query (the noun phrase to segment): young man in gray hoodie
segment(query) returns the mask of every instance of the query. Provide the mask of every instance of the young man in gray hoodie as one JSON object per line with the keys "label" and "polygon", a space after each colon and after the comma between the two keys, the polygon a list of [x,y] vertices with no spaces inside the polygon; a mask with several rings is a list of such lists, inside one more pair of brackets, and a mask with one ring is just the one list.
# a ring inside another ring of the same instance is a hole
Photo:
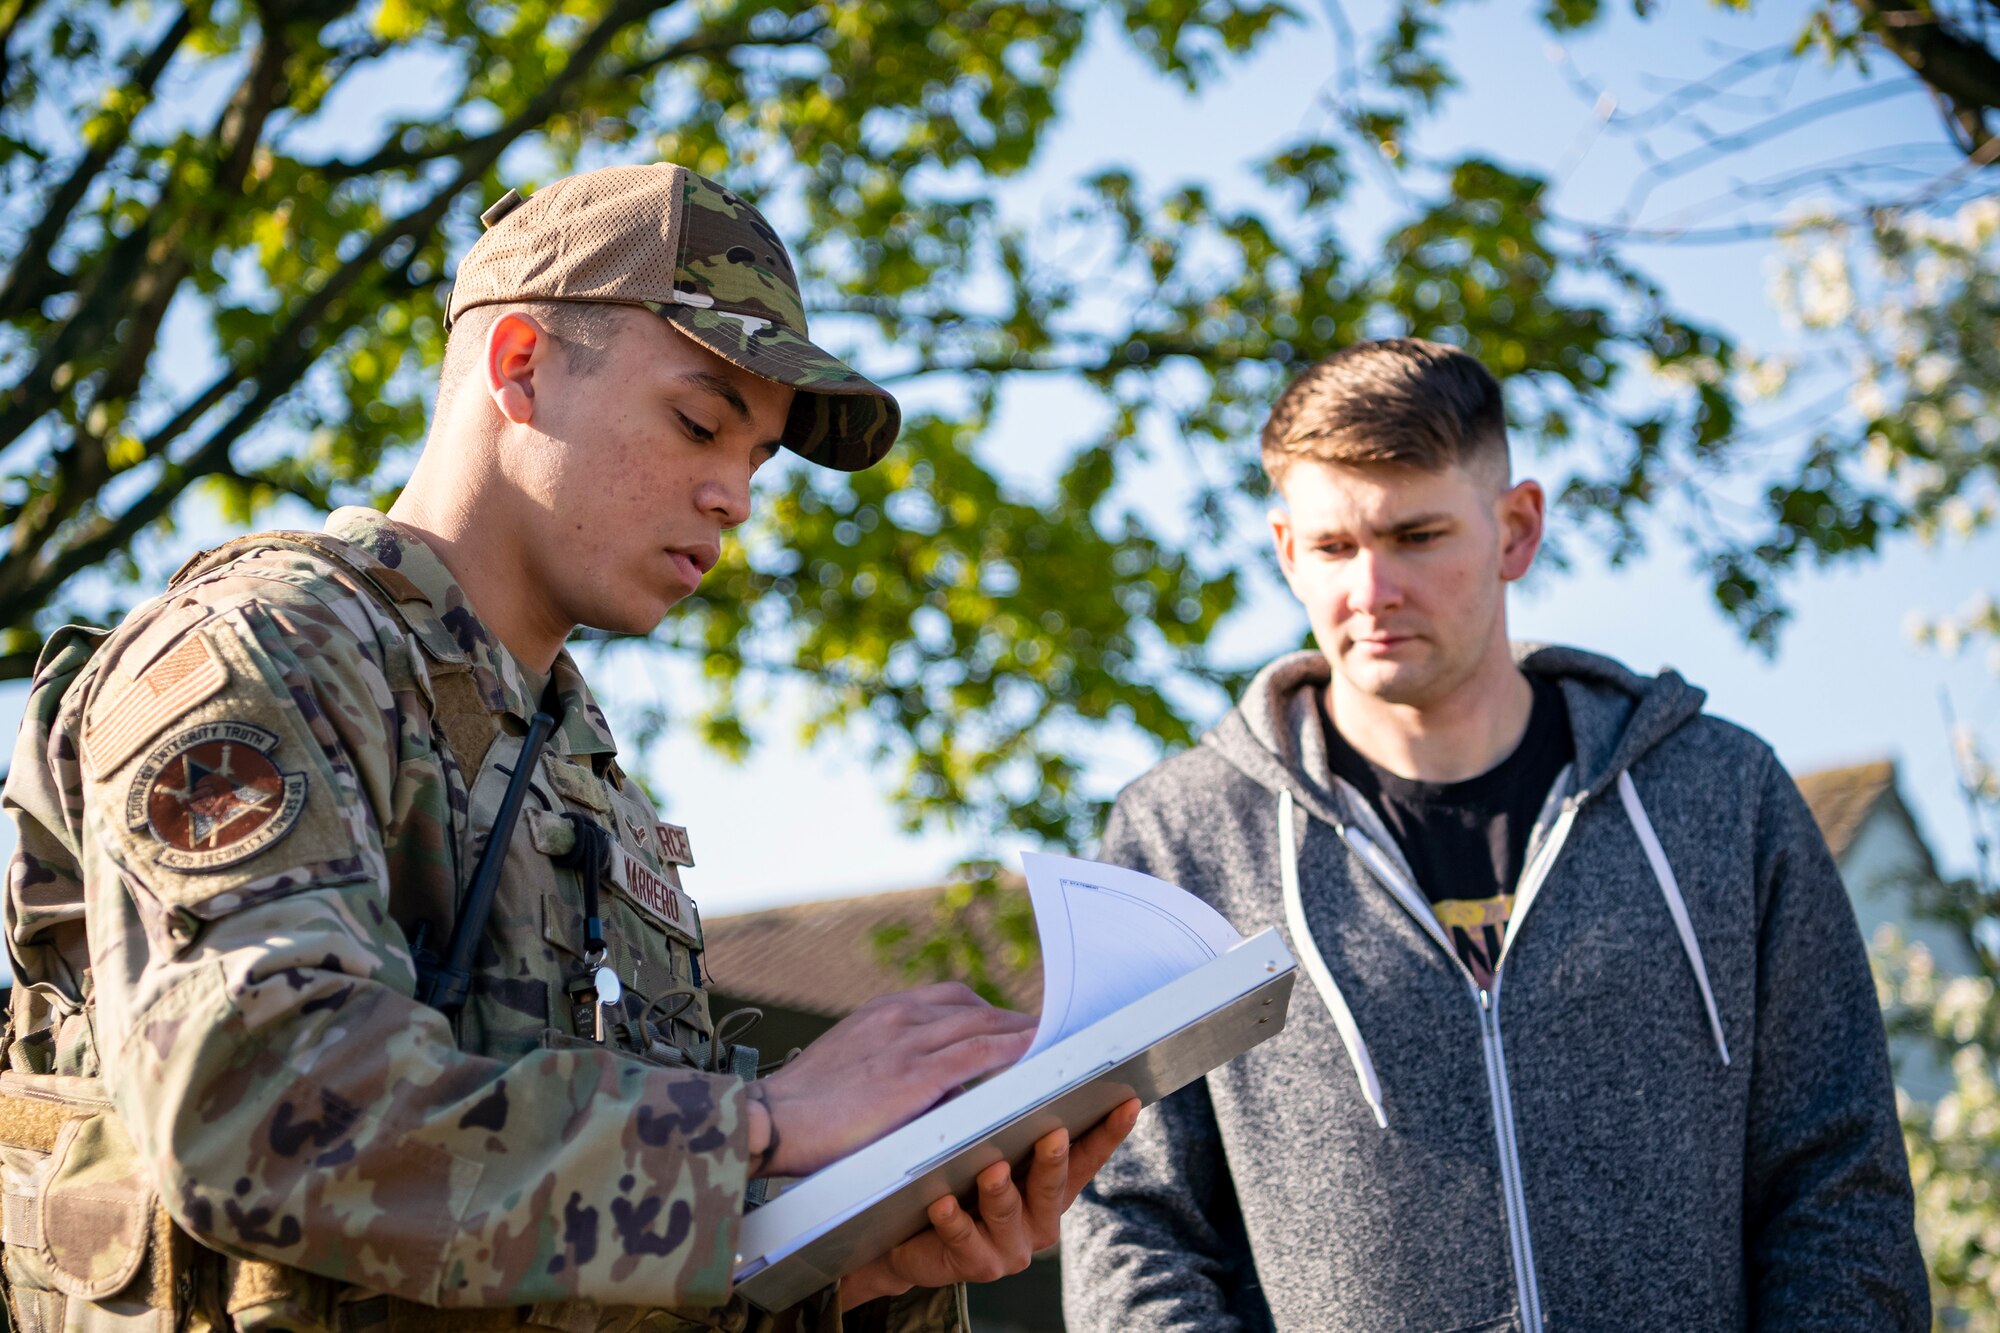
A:
{"label": "young man in gray hoodie", "polygon": [[1860,936],[1835,866],[1792,780],[1757,736],[1701,712],[1703,694],[1669,669],[1652,678],[1577,649],[1510,645],[1504,592],[1535,560],[1546,500],[1535,481],[1511,481],[1500,387],[1472,357],[1436,344],[1399,339],[1350,347],[1309,370],[1282,396],[1263,435],[1263,461],[1284,503],[1269,516],[1277,554],[1321,649],[1279,657],[1203,743],[1143,776],[1120,796],[1100,856],[1186,886],[1247,932],[1282,922],[1302,967],[1286,1033],[1156,1106],[1064,1222],[1065,1310],[1072,1333],[1173,1329],[1571,1331],[1928,1330],[1928,1296],[1882,1026]]}

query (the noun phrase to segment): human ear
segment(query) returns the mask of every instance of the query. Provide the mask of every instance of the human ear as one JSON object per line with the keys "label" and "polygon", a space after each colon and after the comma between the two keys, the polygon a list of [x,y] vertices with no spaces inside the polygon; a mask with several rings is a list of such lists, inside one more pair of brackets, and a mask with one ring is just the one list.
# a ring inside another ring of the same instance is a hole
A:
{"label": "human ear", "polygon": [[1525,576],[1532,565],[1544,534],[1546,497],[1539,483],[1530,479],[1518,483],[1502,494],[1496,505],[1499,530],[1502,542],[1500,568],[1503,581],[1512,582]]}
{"label": "human ear", "polygon": [[1296,530],[1286,509],[1279,505],[1271,508],[1267,513],[1274,548],[1282,574],[1297,597],[1298,593],[1295,578],[1295,546]]}
{"label": "human ear", "polygon": [[527,425],[534,419],[536,376],[545,364],[554,339],[529,315],[516,311],[501,316],[488,331],[485,353],[485,367],[489,393],[502,416],[514,425]]}

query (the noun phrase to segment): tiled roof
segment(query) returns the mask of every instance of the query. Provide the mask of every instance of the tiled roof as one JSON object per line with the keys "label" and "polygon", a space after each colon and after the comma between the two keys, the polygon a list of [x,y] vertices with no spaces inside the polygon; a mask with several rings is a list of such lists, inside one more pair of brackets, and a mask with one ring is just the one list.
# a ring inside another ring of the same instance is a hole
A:
{"label": "tiled roof", "polygon": [[1839,768],[1825,769],[1799,775],[1795,779],[1836,860],[1843,858],[1869,815],[1883,798],[1894,794],[1897,773],[1893,761],[1885,759]]}
{"label": "tiled roof", "polygon": [[[712,987],[733,999],[831,1017],[844,1015],[872,996],[921,984],[928,976],[908,973],[878,941],[885,932],[905,929],[916,934],[936,927],[945,891],[937,886],[814,902],[704,919],[705,967]],[[1884,760],[1799,775],[1797,781],[1837,860],[1843,856],[1872,810],[1895,789],[1895,765]],[[989,962],[1010,1004],[1026,1012],[1039,1011],[1041,982],[1038,962],[1019,973],[1000,975],[1005,969]],[[986,942],[988,960],[999,958],[990,929],[976,924],[974,932]],[[1017,881],[1002,892],[1022,893]]]}
{"label": "tiled roof", "polygon": [[[925,887],[886,893],[813,902],[736,915],[704,917],[704,967],[710,987],[733,999],[829,1016],[842,1016],[875,995],[923,984],[933,976],[904,969],[897,950],[879,943],[883,935],[905,929],[913,935],[935,933],[945,906],[944,888]],[[995,980],[1011,1006],[1031,1014],[1040,1008],[1041,980],[1039,961],[1018,972],[1005,971],[986,910],[972,908],[973,927]],[[1025,894],[1018,880],[1001,888],[1003,894]]]}

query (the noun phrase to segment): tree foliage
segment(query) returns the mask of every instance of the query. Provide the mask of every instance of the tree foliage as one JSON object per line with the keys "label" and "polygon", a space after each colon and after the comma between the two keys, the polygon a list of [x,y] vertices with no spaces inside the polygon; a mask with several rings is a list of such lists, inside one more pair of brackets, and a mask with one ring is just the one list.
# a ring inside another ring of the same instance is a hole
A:
{"label": "tree foliage", "polygon": [[[1996,894],[1991,882],[1977,876],[1929,887],[1934,899],[1921,914],[1958,928],[1975,965],[1968,975],[1942,973],[1930,950],[1890,932],[1872,945],[1878,990],[1893,1039],[1905,1048],[1929,1049],[1949,1076],[1950,1087],[1933,1103],[1898,1092],[1916,1199],[1916,1223],[1930,1273],[1936,1327],[1973,1333],[2000,1333],[2000,1204],[1993,1187],[2000,1174],[2000,957],[1991,938],[1974,927],[1995,920]],[[2000,798],[1986,769],[1986,790],[1978,799],[1988,817],[2000,815]]]}
{"label": "tree foliage", "polygon": [[[1894,534],[1930,542],[1965,539],[1992,524],[2000,489],[2000,350],[1990,336],[2000,311],[2000,202],[1982,197],[1943,217],[1912,209],[1875,209],[1859,220],[1824,214],[1805,214],[1785,229],[1774,299],[1800,336],[1796,351],[1758,367],[1765,393],[1780,391],[1800,362],[1816,361],[1838,388],[1802,433],[1794,471],[1767,492],[1766,522],[1724,552],[1717,566],[1727,603],[1755,629],[1773,624],[1783,615],[1778,577],[1800,562],[1820,563],[1873,553]],[[1949,645],[1994,629],[1991,600],[1923,631]]]}
{"label": "tree foliage", "polygon": [[1951,1075],[1952,1087],[1933,1105],[1902,1096],[1900,1103],[1917,1202],[1917,1224],[1929,1266],[1937,1327],[1979,1333],[2000,1332],[2000,1202],[1993,1198],[1993,1181],[2000,1176],[2000,1007],[1990,953],[1974,976],[1942,977],[1929,950],[1890,938],[1876,942],[1877,982],[1891,1026],[1901,1038],[1933,1048]]}
{"label": "tree foliage", "polygon": [[2000,1177],[2000,928],[2000,777],[1971,730],[1954,728],[1953,742],[1973,832],[1973,874],[1942,882],[1924,876],[1899,889],[1908,894],[1915,919],[1942,924],[1961,947],[1952,951],[1972,962],[1963,973],[1942,968],[1930,949],[1889,929],[1871,944],[1871,961],[1893,1049],[1928,1051],[1950,1083],[1933,1103],[1899,1091],[1899,1104],[1916,1200],[1916,1223],[1930,1274],[1936,1328],[1975,1333],[2000,1333],[2000,1198],[1993,1186]]}
{"label": "tree foliage", "polygon": [[[884,468],[850,481],[790,470],[697,598],[652,640],[612,652],[674,651],[700,663],[708,694],[671,716],[729,752],[755,739],[741,704],[746,684],[774,673],[805,684],[811,734],[848,728],[873,748],[905,818],[1082,841],[1098,811],[1081,786],[1078,738],[1111,724],[1177,747],[1243,669],[1208,652],[1257,557],[1231,535],[1234,499],[1259,488],[1251,442],[1268,401],[1293,372],[1356,337],[1407,332],[1463,344],[1507,376],[1516,432],[1557,464],[1559,500],[1615,560],[1641,548],[1648,515],[1678,495],[1723,607],[1765,640],[1783,619],[1782,577],[1793,564],[1871,551],[1887,534],[1931,522],[1992,475],[1991,443],[1969,426],[1949,464],[1880,426],[1807,440],[1744,524],[1702,526],[1704,496],[1741,464],[1746,368],[1726,337],[1680,314],[1607,234],[1548,214],[1544,180],[1486,155],[1426,156],[1421,125],[1462,80],[1441,53],[1452,7],[1396,2],[1367,41],[1349,33],[1322,124],[1255,163],[1265,188],[1251,204],[1113,168],[1048,189],[1027,209],[1008,191],[1035,167],[1085,43],[1118,42],[1194,94],[1301,20],[1280,0],[601,0],[497,6],[460,0],[244,0],[161,8],[107,0],[5,0],[0,23],[0,678],[27,673],[44,632],[63,617],[108,619],[216,516],[247,526],[287,496],[316,507],[385,500],[408,470],[441,348],[440,293],[490,199],[580,166],[666,157],[719,177],[766,205],[797,245],[820,333],[912,396],[907,442]],[[1086,389],[1097,410],[1054,429],[1048,475],[1010,484],[985,444],[1014,387],[1053,375]],[[1802,31],[1799,49],[1862,61],[1906,37],[1875,0],[1830,0]],[[1388,181],[1401,217],[1362,255],[1342,227],[1361,172]],[[1164,517],[1132,497],[1164,469],[1197,478],[1184,516]],[[435,89],[435,107],[385,124],[366,104],[388,86]],[[1991,291],[1974,278],[1921,336],[1942,337]],[[1596,2],[1573,0],[1540,16],[1559,35],[1601,20]],[[1879,474],[1938,462],[1929,489],[1895,495]],[[1960,131],[1985,103],[1940,83]]]}
{"label": "tree foliage", "polygon": [[1877,50],[1902,63],[1928,86],[1955,141],[1971,159],[1982,165],[1991,164],[2000,150],[1994,135],[1993,116],[2000,111],[2000,54],[1996,54],[1995,25],[2000,16],[1991,0],[1820,0],[1811,17],[1801,43],[1815,45],[1833,57],[1864,63]]}
{"label": "tree foliage", "polygon": [[[1365,34],[1336,2],[1326,13],[1341,42],[1320,122],[1254,162],[1264,187],[1251,203],[1111,168],[1022,199],[1087,42],[1118,43],[1194,95],[1302,21],[1280,0],[168,0],[0,0],[0,679],[24,677],[55,622],[112,618],[188,546],[263,519],[278,501],[384,503],[408,471],[443,345],[439,297],[487,202],[585,165],[666,158],[718,177],[763,204],[796,245],[818,333],[911,397],[907,442],[883,466],[849,481],[790,469],[697,598],[650,640],[609,645],[607,653],[675,653],[698,664],[707,693],[653,723],[692,726],[724,753],[754,742],[744,692],[770,676],[802,684],[811,734],[845,730],[870,747],[904,818],[1081,843],[1098,813],[1076,758],[1092,731],[1118,726],[1176,748],[1253,663],[1219,662],[1210,648],[1257,560],[1230,530],[1259,483],[1251,442],[1271,397],[1295,371],[1356,337],[1411,333],[1464,345],[1506,377],[1517,440],[1544,453],[1572,526],[1614,560],[1634,554],[1665,509],[1745,635],[1768,644],[1783,626],[1785,580],[1799,565],[1865,557],[1895,535],[1972,531],[1994,517],[1996,220],[1987,174],[2000,150],[1994,0],[1818,0],[1784,48],[1748,54],[1608,125],[1633,134],[1692,128],[1698,142],[1653,175],[1716,161],[1825,105],[1779,107],[1724,130],[1712,118],[1757,72],[1823,59],[1866,77],[1850,103],[1897,79],[1922,81],[1956,162],[1915,189],[1863,188],[1906,178],[1906,163],[1812,164],[1736,193],[1765,212],[1715,229],[1560,216],[1543,177],[1484,152],[1430,153],[1424,122],[1472,77],[1445,58],[1453,0],[1390,0]],[[1993,976],[1982,989],[1896,990],[1911,1022],[1957,1044],[1960,1091],[1908,1122],[1942,1302],[1995,1325]],[[1630,256],[1634,244],[1777,236],[1790,248],[1783,302],[1804,350],[1754,358],[1673,306]],[[1025,920],[986,867],[973,867],[947,906],[986,929],[881,942],[918,968],[991,980],[982,939],[1025,948]],[[1084,389],[1094,410],[1046,427],[1053,464],[1031,483],[1010,480],[987,444],[1015,388],[1055,376]],[[1836,369],[1838,398],[1772,425],[1745,412],[1814,367]],[[1534,17],[1559,38],[1607,20],[1603,0],[1546,0]],[[1379,246],[1345,226],[1364,178],[1398,210]],[[1164,516],[1133,497],[1163,471],[1194,478],[1183,514]],[[387,89],[432,89],[430,106],[384,124],[370,101]],[[2000,627],[1988,605],[1933,627],[1941,641]],[[1812,189],[1831,201],[1808,214],[1773,211]],[[1718,494],[1758,480],[1748,506],[1724,513]]]}
{"label": "tree foliage", "polygon": [[[795,470],[662,643],[698,658],[713,689],[696,721],[725,750],[751,739],[736,698],[747,673],[788,672],[809,683],[814,729],[859,726],[877,748],[910,821],[947,817],[1069,841],[1087,835],[1093,814],[1071,757],[1080,728],[1126,724],[1171,746],[1188,742],[1201,688],[1238,679],[1203,647],[1238,598],[1242,555],[1218,541],[1228,500],[1255,474],[1245,444],[1275,389],[1300,366],[1364,332],[1410,331],[1460,342],[1519,375],[1516,415],[1527,438],[1591,438],[1596,469],[1571,497],[1619,517],[1644,501],[1645,458],[1726,439],[1728,401],[1708,391],[1621,410],[1615,392],[1640,358],[1666,367],[1727,357],[1726,343],[1671,313],[1658,291],[1614,258],[1560,242],[1536,207],[1538,181],[1477,157],[1408,178],[1409,216],[1379,259],[1356,260],[1338,228],[1354,152],[1373,152],[1447,87],[1427,49],[1433,20],[1413,8],[1384,37],[1369,107],[1263,161],[1269,204],[1230,207],[1199,187],[1108,172],[1071,183],[1025,219],[1003,207],[1004,184],[1033,165],[1085,37],[1122,42],[1191,91],[1296,19],[1276,0],[641,2],[491,6],[455,0],[222,4],[187,8],[18,0],[0,13],[6,59],[1,95],[0,526],[0,673],[23,675],[54,620],[117,614],[130,581],[214,510],[247,524],[287,495],[317,506],[384,500],[408,467],[440,349],[439,292],[490,198],[583,164],[663,157],[718,176],[768,205],[798,246],[820,328],[878,374],[917,391],[907,442],[889,466],[848,483]],[[1077,377],[1103,409],[1043,487],[1006,486],[980,447],[1010,383],[1054,372]],[[1121,485],[1172,449],[1209,480],[1186,526],[1146,519]],[[437,112],[372,127],[345,93],[419,77],[443,89]]]}

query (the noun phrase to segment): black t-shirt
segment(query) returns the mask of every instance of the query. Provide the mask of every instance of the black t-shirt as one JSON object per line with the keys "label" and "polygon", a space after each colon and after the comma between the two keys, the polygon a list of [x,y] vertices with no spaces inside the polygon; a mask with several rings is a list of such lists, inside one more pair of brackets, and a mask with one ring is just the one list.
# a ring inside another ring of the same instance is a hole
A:
{"label": "black t-shirt", "polygon": [[1320,697],[1321,715],[1333,774],[1349,782],[1368,800],[1398,844],[1458,954],[1481,987],[1490,986],[1536,818],[1574,748],[1560,686],[1546,677],[1530,676],[1534,697],[1529,724],[1517,748],[1495,767],[1476,777],[1453,783],[1425,783],[1401,777],[1368,762],[1341,737]]}

